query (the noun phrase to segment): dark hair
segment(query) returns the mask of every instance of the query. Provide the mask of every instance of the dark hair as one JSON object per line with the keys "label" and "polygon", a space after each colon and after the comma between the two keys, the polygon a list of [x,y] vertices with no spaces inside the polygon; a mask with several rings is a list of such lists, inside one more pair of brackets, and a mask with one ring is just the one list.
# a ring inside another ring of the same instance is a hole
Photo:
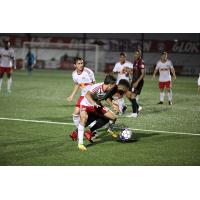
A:
{"label": "dark hair", "polygon": [[130,83],[125,79],[121,79],[118,84],[118,85],[122,85],[127,87],[129,90],[130,86]]}
{"label": "dark hair", "polygon": [[136,52],[139,53],[141,56],[141,50],[140,49],[136,49],[135,53]]}
{"label": "dark hair", "polygon": [[120,55],[121,56],[127,57],[125,52],[121,52]]}
{"label": "dark hair", "polygon": [[77,61],[82,60],[83,60],[83,58],[78,56],[74,58],[74,64],[78,63],[77,62]]}
{"label": "dark hair", "polygon": [[168,52],[164,51],[160,54],[163,55],[167,55],[167,53]]}
{"label": "dark hair", "polygon": [[107,84],[112,84],[116,83],[116,78],[115,77],[111,75],[107,75],[104,80],[104,84],[109,85]]}

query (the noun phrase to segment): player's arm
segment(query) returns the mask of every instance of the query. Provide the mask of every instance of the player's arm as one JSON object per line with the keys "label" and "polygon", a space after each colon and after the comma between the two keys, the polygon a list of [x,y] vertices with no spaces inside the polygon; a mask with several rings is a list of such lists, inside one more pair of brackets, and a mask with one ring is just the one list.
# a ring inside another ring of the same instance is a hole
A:
{"label": "player's arm", "polygon": [[152,76],[152,79],[155,79],[155,77],[158,71],[158,68],[155,68]]}
{"label": "player's arm", "polygon": [[171,72],[173,76],[173,80],[176,80],[176,75],[174,67],[171,67]]}
{"label": "player's arm", "polygon": [[12,54],[10,57],[12,61],[12,68],[16,69],[16,60],[15,53],[13,51]]}
{"label": "player's arm", "polygon": [[106,101],[113,109],[116,113],[119,113],[120,112],[119,107],[116,101],[112,100],[111,98],[107,98]]}
{"label": "player's arm", "polygon": [[78,91],[80,87],[79,85],[75,83],[73,90],[69,97],[67,97],[67,99],[70,103],[72,101],[75,95]]}
{"label": "player's arm", "polygon": [[141,80],[145,77],[145,70],[143,69],[141,69],[141,74],[139,78],[138,77],[137,82],[136,80],[133,84],[133,88],[136,88]]}
{"label": "player's arm", "polygon": [[91,95],[92,93],[89,91],[88,91],[85,96],[90,103],[91,104],[94,106],[98,106],[96,107],[100,106],[95,102],[97,101],[94,101]]}

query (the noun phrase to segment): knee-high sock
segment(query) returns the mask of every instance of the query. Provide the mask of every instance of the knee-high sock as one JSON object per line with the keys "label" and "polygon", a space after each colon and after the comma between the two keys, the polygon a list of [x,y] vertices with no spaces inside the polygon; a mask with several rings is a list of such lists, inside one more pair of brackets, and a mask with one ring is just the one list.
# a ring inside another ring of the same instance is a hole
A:
{"label": "knee-high sock", "polygon": [[83,144],[84,130],[84,126],[80,124],[79,123],[78,130],[78,144]]}
{"label": "knee-high sock", "polygon": [[164,95],[165,95],[164,91],[162,92],[160,92],[160,102],[163,102],[164,100]]}
{"label": "knee-high sock", "polygon": [[137,103],[139,104],[139,95],[137,95],[136,98]]}
{"label": "knee-high sock", "polygon": [[133,113],[138,113],[139,104],[138,106],[136,99],[132,99],[131,101],[132,105],[132,109]]}
{"label": "knee-high sock", "polygon": [[109,122],[109,119],[105,118],[99,118],[96,122],[96,124],[92,127],[90,128],[91,132],[93,132],[98,129],[102,127]]}
{"label": "knee-high sock", "polygon": [[78,128],[80,120],[80,116],[79,115],[73,114],[73,121],[76,127]]}
{"label": "knee-high sock", "polygon": [[172,91],[171,89],[169,93],[168,91],[168,101],[172,101]]}
{"label": "knee-high sock", "polygon": [[7,83],[7,90],[10,90],[11,88],[12,82],[12,78],[10,78],[12,77],[8,78]]}
{"label": "knee-high sock", "polygon": [[1,89],[3,81],[3,78],[0,78],[0,91]]}

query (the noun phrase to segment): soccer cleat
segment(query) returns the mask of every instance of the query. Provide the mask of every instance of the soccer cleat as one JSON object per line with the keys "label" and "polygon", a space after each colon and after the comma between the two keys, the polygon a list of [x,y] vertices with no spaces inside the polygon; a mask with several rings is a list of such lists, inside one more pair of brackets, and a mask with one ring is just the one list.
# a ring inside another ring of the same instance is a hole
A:
{"label": "soccer cleat", "polygon": [[74,131],[69,134],[71,135],[69,135],[72,140],[75,141],[77,140],[78,135],[77,131]]}
{"label": "soccer cleat", "polygon": [[90,130],[87,130],[84,134],[84,135],[89,142],[93,143],[92,138],[93,135]]}
{"label": "soccer cleat", "polygon": [[138,111],[140,112],[142,110],[142,106],[139,106]]}
{"label": "soccer cleat", "polygon": [[116,134],[113,130],[112,131],[110,127],[109,129],[108,127],[107,132],[110,133],[113,138],[117,138],[118,137],[117,132]]}
{"label": "soccer cleat", "polygon": [[126,116],[126,117],[131,118],[137,118],[138,117],[138,113],[132,113],[127,115]]}
{"label": "soccer cleat", "polygon": [[172,101],[168,101],[169,105],[172,105]]}
{"label": "soccer cleat", "polygon": [[164,103],[161,101],[157,104],[161,104],[160,105]]}
{"label": "soccer cleat", "polygon": [[86,151],[88,149],[82,144],[78,144],[78,149],[82,151]]}

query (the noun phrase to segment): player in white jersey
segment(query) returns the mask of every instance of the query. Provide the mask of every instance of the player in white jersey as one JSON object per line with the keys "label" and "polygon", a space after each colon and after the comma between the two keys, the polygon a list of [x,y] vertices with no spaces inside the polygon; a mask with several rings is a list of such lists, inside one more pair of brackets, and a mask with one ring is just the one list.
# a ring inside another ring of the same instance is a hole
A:
{"label": "player in white jersey", "polygon": [[108,74],[105,78],[104,82],[102,83],[95,84],[89,89],[84,98],[81,102],[80,113],[80,122],[78,128],[78,148],[81,150],[87,150],[83,143],[83,139],[84,131],[86,124],[87,123],[89,114],[91,113],[95,115],[98,118],[104,117],[105,118],[109,121],[109,119],[115,121],[116,121],[117,117],[112,111],[102,105],[101,102],[102,100],[106,100],[107,96],[112,88],[116,85],[116,80],[113,76],[109,75]]}
{"label": "player in white jersey", "polygon": [[160,102],[157,104],[163,104],[164,100],[164,89],[166,88],[168,96],[168,99],[169,105],[172,105],[172,91],[171,76],[170,71],[173,75],[173,80],[176,80],[176,76],[175,71],[173,65],[171,61],[167,59],[167,52],[163,52],[160,59],[157,63],[156,67],[153,73],[153,80],[155,77],[157,72],[159,71],[159,79],[160,97]]}
{"label": "player in white jersey", "polygon": [[1,91],[3,79],[4,73],[8,74],[7,75],[8,80],[7,81],[7,90],[10,94],[11,90],[12,80],[12,70],[16,68],[15,57],[14,49],[10,48],[10,42],[8,41],[4,41],[5,46],[3,47],[5,48],[0,48],[0,91]]}
{"label": "player in white jersey", "polygon": [[198,90],[200,93],[200,74],[199,72],[198,84]]}
{"label": "player in white jersey", "polygon": [[[84,67],[84,62],[82,58],[80,57],[76,57],[74,60],[74,67],[77,69],[72,72],[72,78],[74,82],[74,87],[72,92],[68,98],[66,99],[70,102],[72,101],[75,95],[78,91],[80,88],[81,92],[81,95],[78,100],[75,106],[73,114],[73,121],[76,127],[78,128],[80,118],[79,113],[80,115],[80,104],[84,97],[86,92],[86,88],[90,87],[91,85],[95,83],[95,79],[93,71],[88,68]],[[73,135],[78,133],[74,133],[77,131],[73,131],[70,135],[70,136],[73,140]]]}
{"label": "player in white jersey", "polygon": [[[125,53],[123,52],[121,52],[120,55],[119,62],[116,63],[113,70],[114,73],[117,73],[117,85],[121,79],[124,79],[128,81],[129,82],[131,80],[130,75],[131,69],[133,69],[133,64],[130,62],[126,60],[126,56],[127,57]],[[123,98],[119,98],[117,101],[118,104],[121,109],[120,108],[120,113],[122,113],[123,114],[127,108],[127,106],[126,106]]]}

